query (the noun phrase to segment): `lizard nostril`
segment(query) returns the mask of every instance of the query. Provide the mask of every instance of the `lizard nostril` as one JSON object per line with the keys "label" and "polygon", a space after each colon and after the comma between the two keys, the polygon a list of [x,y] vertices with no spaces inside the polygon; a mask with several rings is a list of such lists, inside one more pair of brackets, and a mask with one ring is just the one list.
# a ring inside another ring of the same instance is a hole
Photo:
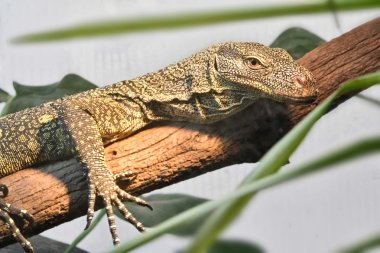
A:
{"label": "lizard nostril", "polygon": [[303,88],[303,87],[306,82],[306,77],[304,76],[296,75],[298,76],[294,76],[292,82],[293,80],[294,85],[295,84],[297,88]]}

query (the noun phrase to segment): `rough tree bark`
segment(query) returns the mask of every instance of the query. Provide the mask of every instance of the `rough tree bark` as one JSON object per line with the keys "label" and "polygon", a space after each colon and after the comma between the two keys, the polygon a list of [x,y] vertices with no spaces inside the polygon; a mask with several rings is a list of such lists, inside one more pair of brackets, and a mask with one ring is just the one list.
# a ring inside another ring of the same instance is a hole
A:
{"label": "rough tree bark", "polygon": [[[184,123],[164,123],[152,126],[126,139],[106,147],[106,157],[109,168],[115,173],[130,171],[136,174],[130,184],[123,186],[127,191],[136,194],[142,194],[228,165],[246,162],[255,162],[278,140],[319,103],[340,86],[342,82],[364,74],[380,70],[380,19],[378,18],[359,27],[317,48],[300,59],[299,63],[311,70],[318,81],[320,96],[316,104],[306,106],[288,105],[261,99],[242,112],[230,118],[212,125],[199,125]],[[87,185],[83,172],[74,160],[68,160],[21,171],[1,179],[2,183],[9,186],[10,193],[6,201],[30,211],[35,216],[35,224],[32,228],[25,226],[23,232],[27,235],[33,235],[60,224],[86,214],[87,202]],[[5,226],[0,226],[0,245],[6,245],[14,241]],[[340,99],[337,104],[342,102],[350,96]]]}

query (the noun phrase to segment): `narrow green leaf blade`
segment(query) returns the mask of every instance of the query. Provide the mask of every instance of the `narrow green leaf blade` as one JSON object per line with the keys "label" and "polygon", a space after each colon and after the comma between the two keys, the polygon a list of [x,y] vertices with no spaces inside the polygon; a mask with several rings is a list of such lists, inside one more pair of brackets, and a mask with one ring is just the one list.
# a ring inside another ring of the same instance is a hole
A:
{"label": "narrow green leaf blade", "polygon": [[339,253],[356,253],[371,252],[369,251],[380,247],[380,233],[377,233],[361,241],[346,248],[339,251]]}
{"label": "narrow green leaf blade", "polygon": [[[126,20],[106,21],[90,23],[62,29],[26,35],[12,39],[16,43],[32,43],[39,42],[60,40],[78,38],[84,38],[109,35],[147,31],[151,31],[159,29],[173,29],[196,26],[217,24],[236,21],[291,15],[326,12],[331,11],[331,6],[324,0],[305,4],[281,5],[260,8],[252,7],[248,7],[240,9],[225,10],[208,12],[203,12],[161,16],[153,16]],[[371,8],[380,6],[380,2],[372,0],[350,1],[342,1],[336,1],[335,7],[337,11]]]}

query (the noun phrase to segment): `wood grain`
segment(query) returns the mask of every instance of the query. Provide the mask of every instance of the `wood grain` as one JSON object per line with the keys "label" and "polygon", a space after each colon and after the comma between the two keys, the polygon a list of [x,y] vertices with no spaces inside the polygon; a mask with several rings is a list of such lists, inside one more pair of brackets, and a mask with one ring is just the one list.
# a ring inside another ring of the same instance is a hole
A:
{"label": "wood grain", "polygon": [[[184,123],[174,123],[166,122],[151,126],[128,138],[106,147],[106,157],[108,165],[115,174],[129,171],[135,175],[121,184],[128,192],[141,194],[233,164],[258,161],[267,150],[319,103],[339,87],[342,82],[364,74],[380,70],[380,19],[378,18],[359,27],[315,49],[300,59],[299,63],[311,70],[318,81],[320,96],[316,104],[306,106],[288,105],[262,99],[240,113],[226,120],[210,125],[199,125]],[[9,186],[10,193],[6,201],[30,211],[35,216],[35,223],[33,227],[24,226],[23,234],[31,236],[85,214],[87,206],[87,183],[82,171],[74,159],[38,167],[26,169],[1,179],[1,182]],[[0,240],[2,246],[14,242],[6,226],[0,226]],[[337,105],[349,98],[352,94],[337,100]]]}

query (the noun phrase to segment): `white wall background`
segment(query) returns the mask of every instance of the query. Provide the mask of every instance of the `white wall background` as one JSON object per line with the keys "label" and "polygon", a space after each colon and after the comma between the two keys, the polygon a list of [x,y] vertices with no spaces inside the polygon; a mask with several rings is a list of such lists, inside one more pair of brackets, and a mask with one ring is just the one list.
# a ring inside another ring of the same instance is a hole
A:
{"label": "white wall background", "polygon": [[[185,11],[229,8],[253,5],[252,1],[244,0],[235,1],[219,0],[202,1],[198,0],[179,1],[171,0],[79,0],[58,1],[40,0],[0,0],[0,87],[13,94],[12,81],[38,85],[52,83],[69,73],[76,73],[99,85],[103,85],[137,76],[161,68],[213,43],[227,41],[256,41],[269,45],[279,33],[290,26],[301,26],[328,40],[340,35],[341,31],[336,28],[331,14],[324,14],[267,19],[177,30],[115,36],[98,39],[88,39],[29,45],[13,45],[8,42],[13,37],[27,33],[60,27],[96,20],[131,17],[154,14],[176,13]],[[258,243],[271,253],[333,252],[348,243],[380,230],[380,155],[373,155],[364,159],[340,166],[336,169],[283,185],[260,194],[238,220],[223,235],[228,238],[241,238]],[[380,109],[358,98],[353,98],[323,118],[314,128],[290,162],[297,164],[363,137],[380,134]],[[168,187],[156,192],[165,193],[184,193],[213,198],[233,189],[247,173],[255,167],[251,163],[228,167],[209,174]],[[113,247],[105,219],[99,227],[79,246],[91,252],[103,252]],[[69,243],[81,232],[85,225],[85,216],[45,232],[43,235]],[[380,15],[380,9],[363,11],[339,13],[342,33],[355,27]],[[186,245],[186,240],[166,236],[153,243],[134,252],[173,252]],[[123,242],[139,234],[129,225],[119,221],[118,228]],[[380,87],[374,87],[364,93],[370,96],[380,99]],[[266,1],[265,5],[284,2],[279,0]]]}

